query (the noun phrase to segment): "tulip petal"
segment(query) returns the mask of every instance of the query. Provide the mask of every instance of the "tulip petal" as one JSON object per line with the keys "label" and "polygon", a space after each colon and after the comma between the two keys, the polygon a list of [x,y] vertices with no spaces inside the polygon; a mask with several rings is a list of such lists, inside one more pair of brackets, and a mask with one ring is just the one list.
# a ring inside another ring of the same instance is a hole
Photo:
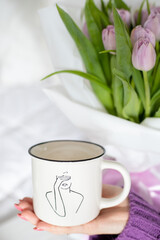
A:
{"label": "tulip petal", "polygon": [[147,27],[146,29],[144,28],[140,25],[139,25],[137,26],[132,30],[131,35],[131,41],[133,46],[135,45],[136,41],[140,39],[141,38],[145,38],[149,40],[155,48],[156,41],[154,33],[149,29]]}
{"label": "tulip petal", "polygon": [[148,18],[144,25],[144,27],[149,29],[155,34],[156,40],[158,40],[159,42],[160,38],[160,14],[158,13],[154,14],[156,13],[151,13]]}
{"label": "tulip petal", "polygon": [[156,60],[156,54],[155,50],[152,45],[149,41],[148,39],[141,38],[135,43],[132,54],[132,62],[134,67],[139,70],[144,71],[149,71],[155,66]]}
{"label": "tulip petal", "polygon": [[116,43],[115,34],[115,30],[113,25],[108,25],[106,29],[103,29],[102,33],[102,37],[104,48],[107,50],[116,50]]}

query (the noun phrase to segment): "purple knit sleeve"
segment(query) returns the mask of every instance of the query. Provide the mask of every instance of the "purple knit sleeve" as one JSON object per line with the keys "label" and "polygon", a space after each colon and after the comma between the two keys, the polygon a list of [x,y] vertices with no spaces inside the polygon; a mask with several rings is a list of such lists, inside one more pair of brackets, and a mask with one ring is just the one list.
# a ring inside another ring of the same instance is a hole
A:
{"label": "purple knit sleeve", "polygon": [[122,233],[117,236],[109,235],[101,235],[93,236],[88,239],[92,240],[113,240],[111,239],[118,240],[160,240],[160,214],[153,209],[150,205],[141,198],[134,193],[133,192],[129,194],[130,210],[130,215],[127,223]]}
{"label": "purple knit sleeve", "polygon": [[125,228],[122,232],[116,239],[117,240],[155,240],[160,239],[160,214],[153,209],[148,203],[134,193],[130,193],[129,197],[130,207],[130,214],[128,222]]}

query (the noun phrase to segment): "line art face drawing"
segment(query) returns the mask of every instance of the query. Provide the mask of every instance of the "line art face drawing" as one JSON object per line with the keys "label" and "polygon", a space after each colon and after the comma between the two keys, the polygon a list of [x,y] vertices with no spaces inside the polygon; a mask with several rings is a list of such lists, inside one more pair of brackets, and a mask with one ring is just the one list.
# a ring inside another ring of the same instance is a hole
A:
{"label": "line art face drawing", "polygon": [[64,172],[63,175],[59,176],[56,176],[56,178],[54,181],[53,185],[53,189],[50,191],[46,192],[45,197],[46,195],[47,200],[50,205],[52,209],[57,215],[61,217],[65,217],[69,214],[76,214],[79,210],[81,206],[84,199],[84,196],[80,193],[72,189],[72,182],[71,177],[72,176],[68,175],[68,172]]}

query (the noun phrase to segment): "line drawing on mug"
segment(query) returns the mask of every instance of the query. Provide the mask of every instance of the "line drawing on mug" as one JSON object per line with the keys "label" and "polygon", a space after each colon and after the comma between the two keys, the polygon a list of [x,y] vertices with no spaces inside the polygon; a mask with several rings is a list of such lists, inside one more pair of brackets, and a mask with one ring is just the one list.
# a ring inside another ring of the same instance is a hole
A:
{"label": "line drawing on mug", "polygon": [[84,199],[84,195],[76,191],[72,190],[71,186],[72,186],[71,176],[67,174],[69,173],[64,171],[62,176],[56,176],[56,178],[53,185],[53,190],[51,191],[46,192],[45,197],[46,195],[47,200],[49,203],[51,207],[56,214],[61,217],[66,217],[68,213],[71,213],[76,214],[79,210],[81,206]]}

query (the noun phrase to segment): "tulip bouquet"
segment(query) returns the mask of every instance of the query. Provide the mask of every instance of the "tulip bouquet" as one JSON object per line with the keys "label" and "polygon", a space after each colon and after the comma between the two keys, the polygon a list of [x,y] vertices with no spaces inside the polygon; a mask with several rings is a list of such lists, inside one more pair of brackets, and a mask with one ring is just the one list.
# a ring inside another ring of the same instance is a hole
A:
{"label": "tulip bouquet", "polygon": [[75,42],[83,61],[85,68],[85,72],[77,70],[67,70],[57,71],[45,77],[44,79],[56,74],[65,72],[66,73],[75,74],[84,78],[90,81],[93,90],[99,100],[103,105],[108,113],[133,122],[139,123],[148,117],[160,117],[160,51],[159,47],[160,33],[160,8],[149,4],[148,0],[143,0],[139,9],[135,12],[132,18],[130,8],[121,0],[109,0],[108,4],[101,1],[101,8],[97,7],[93,0],[86,0],[85,6],[82,12],[84,20],[84,24],[81,30],[69,15],[61,8],[57,5],[58,12],[69,33]]}

